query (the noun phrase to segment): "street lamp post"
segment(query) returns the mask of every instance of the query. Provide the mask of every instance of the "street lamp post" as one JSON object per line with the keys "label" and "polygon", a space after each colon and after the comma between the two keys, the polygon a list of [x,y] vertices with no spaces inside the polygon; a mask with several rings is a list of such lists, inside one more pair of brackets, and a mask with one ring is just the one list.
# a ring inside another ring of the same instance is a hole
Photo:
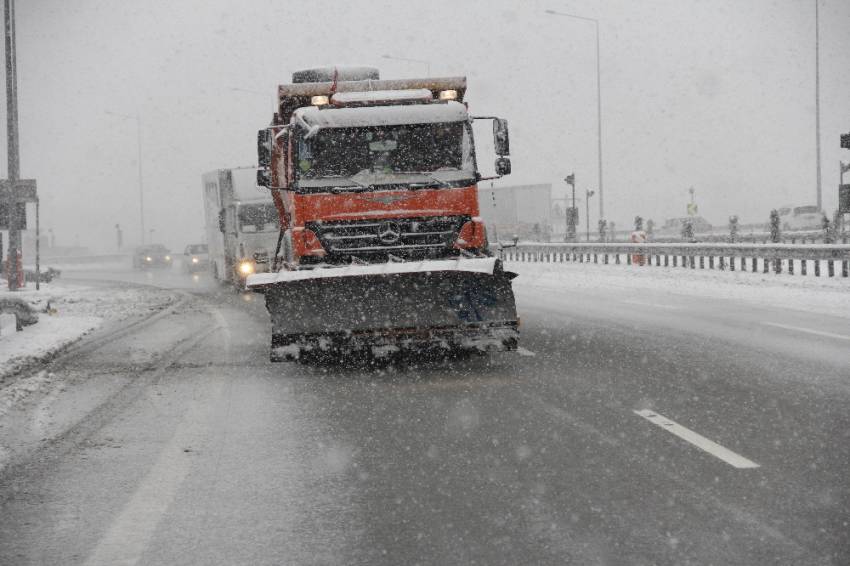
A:
{"label": "street lamp post", "polygon": [[400,61],[407,62],[418,63],[426,65],[426,77],[430,77],[430,61],[417,59],[400,57],[385,54],[381,56],[384,59]]}
{"label": "street lamp post", "polygon": [[600,43],[599,24],[599,20],[592,18],[551,10],[545,10],[547,14],[572,18],[592,22],[594,23],[596,40],[596,74],[597,96],[597,127],[598,149],[598,181],[600,218],[604,218],[603,180],[602,153],[602,123],[601,100]]}
{"label": "street lamp post", "polygon": [[105,112],[107,114],[127,119],[136,120],[137,132],[138,166],[139,205],[141,245],[144,245],[145,241],[144,204],[143,178],[142,165],[142,156],[141,133],[140,118],[139,114],[131,115],[108,111]]}
{"label": "street lamp post", "polygon": [[818,210],[821,210],[822,206],[821,151],[820,128],[820,93],[819,62],[819,15],[818,0],[815,0],[815,95],[816,125],[816,202]]}
{"label": "street lamp post", "polygon": [[589,207],[590,199],[596,192],[592,190],[586,190],[586,241],[589,242],[590,240],[590,226]]}

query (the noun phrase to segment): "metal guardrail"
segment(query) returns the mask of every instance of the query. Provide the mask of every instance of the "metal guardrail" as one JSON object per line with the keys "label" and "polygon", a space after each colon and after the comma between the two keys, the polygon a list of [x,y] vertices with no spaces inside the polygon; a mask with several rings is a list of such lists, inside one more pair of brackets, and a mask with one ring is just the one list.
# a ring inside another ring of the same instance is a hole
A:
{"label": "metal guardrail", "polygon": [[644,266],[685,267],[705,269],[736,270],[767,273],[771,270],[777,274],[786,271],[793,275],[798,265],[800,275],[807,275],[809,262],[813,267],[814,276],[820,276],[822,262],[826,265],[828,276],[834,277],[838,267],[842,277],[850,277],[850,244],[816,244],[812,245],[786,244],[676,243],[520,243],[516,245],[500,245],[496,250],[502,258],[509,261],[557,263],[566,262],[639,265]]}

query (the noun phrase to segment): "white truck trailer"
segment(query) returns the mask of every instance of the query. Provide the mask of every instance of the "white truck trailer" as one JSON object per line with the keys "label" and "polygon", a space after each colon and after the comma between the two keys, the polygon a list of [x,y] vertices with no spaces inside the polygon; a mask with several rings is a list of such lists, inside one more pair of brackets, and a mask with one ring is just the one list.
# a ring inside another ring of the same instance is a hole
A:
{"label": "white truck trailer", "polygon": [[210,171],[202,176],[206,232],[209,251],[210,274],[217,280],[234,285],[237,289],[244,289],[247,278],[250,274],[268,272],[270,264],[269,259],[276,245],[279,232],[278,215],[269,191],[256,185],[257,170],[254,166]]}

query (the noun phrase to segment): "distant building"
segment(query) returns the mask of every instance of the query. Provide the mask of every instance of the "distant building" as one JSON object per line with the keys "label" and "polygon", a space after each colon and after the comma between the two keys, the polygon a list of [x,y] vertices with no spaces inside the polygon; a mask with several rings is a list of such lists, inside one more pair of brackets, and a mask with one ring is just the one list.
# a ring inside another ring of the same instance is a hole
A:
{"label": "distant building", "polygon": [[480,211],[488,230],[488,236],[491,241],[508,241],[515,235],[524,240],[550,241],[553,231],[552,184],[535,184],[530,185],[479,187],[479,195]]}

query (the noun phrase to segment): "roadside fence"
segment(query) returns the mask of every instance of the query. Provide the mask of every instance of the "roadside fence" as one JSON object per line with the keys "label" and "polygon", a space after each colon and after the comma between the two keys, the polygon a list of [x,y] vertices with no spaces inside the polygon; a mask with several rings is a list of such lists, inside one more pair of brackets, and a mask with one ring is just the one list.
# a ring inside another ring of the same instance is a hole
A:
{"label": "roadside fence", "polygon": [[789,244],[667,243],[534,243],[497,246],[496,250],[503,259],[509,261],[548,263],[565,263],[623,264],[644,267],[648,266],[732,271],[769,272],[808,275],[810,265],[813,275],[819,278],[823,274],[829,277],[850,277],[850,244],[815,244],[811,245]]}

